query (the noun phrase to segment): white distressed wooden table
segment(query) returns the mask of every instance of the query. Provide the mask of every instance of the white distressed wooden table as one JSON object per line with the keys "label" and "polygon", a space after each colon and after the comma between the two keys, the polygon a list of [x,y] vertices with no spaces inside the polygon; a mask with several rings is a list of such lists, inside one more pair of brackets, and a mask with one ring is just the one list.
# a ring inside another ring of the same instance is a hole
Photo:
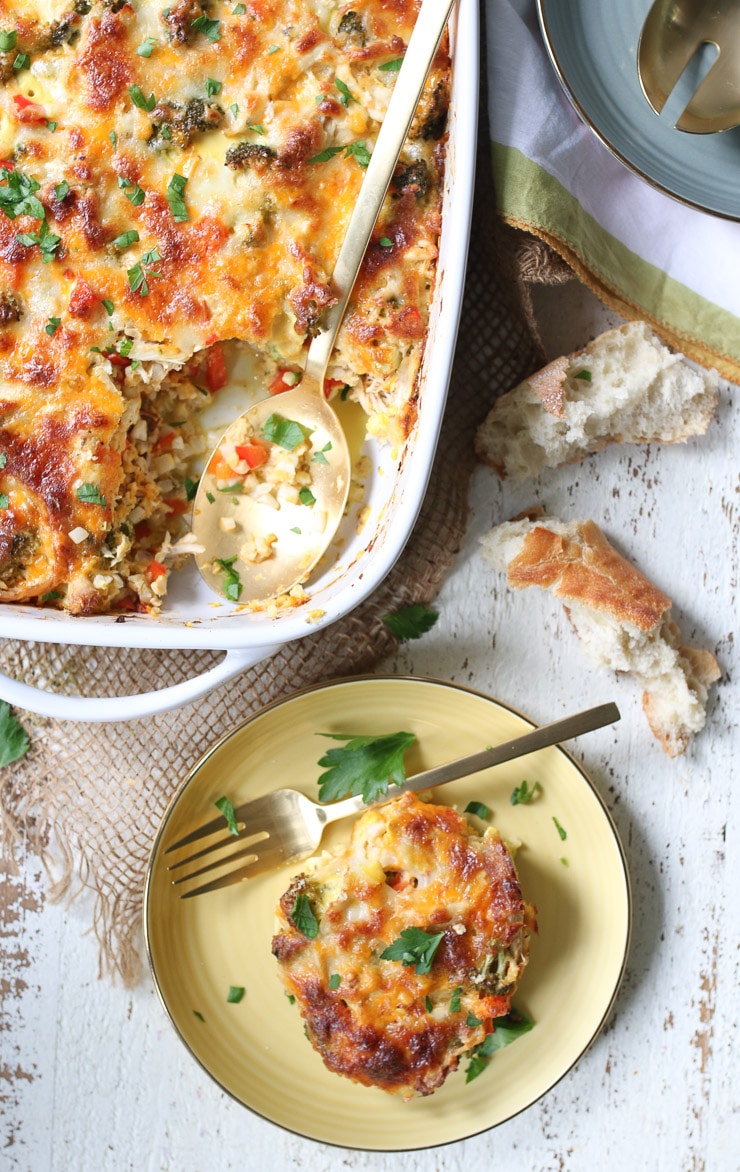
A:
{"label": "white distressed wooden table", "polygon": [[[408,1172],[473,1172],[502,1164],[531,1172],[643,1172],[732,1172],[740,1167],[740,1116],[736,1037],[740,1012],[738,728],[740,661],[737,639],[740,505],[740,388],[724,387],[717,419],[704,439],[674,448],[614,448],[579,466],[546,475],[530,486],[503,486],[487,468],[476,472],[467,538],[438,601],[439,621],[430,633],[403,648],[384,670],[448,678],[493,694],[541,722],[595,702],[616,698],[624,716],[617,730],[603,730],[574,744],[618,823],[634,888],[634,934],[626,979],[605,1031],[569,1075],[536,1105],[495,1130],[458,1145],[403,1155]],[[10,962],[0,989],[0,1168],[5,1172],[197,1172],[275,1169],[339,1172],[342,1168],[396,1172],[398,1156],[333,1149],[286,1134],[229,1100],[192,1061],[165,1018],[148,976],[133,993],[97,979],[96,941],[86,933],[91,911],[82,898],[67,909],[44,904],[42,878],[31,864],[18,882],[24,892],[21,912],[4,925]],[[537,500],[566,517],[591,517],[670,596],[685,637],[715,651],[725,677],[712,698],[707,728],[684,758],[670,761],[647,730],[636,685],[589,665],[557,604],[542,592],[511,593],[477,554],[482,532]],[[574,283],[537,296],[547,349],[553,355],[583,343],[613,320],[584,290]],[[562,1029],[579,1008],[563,1005]]]}

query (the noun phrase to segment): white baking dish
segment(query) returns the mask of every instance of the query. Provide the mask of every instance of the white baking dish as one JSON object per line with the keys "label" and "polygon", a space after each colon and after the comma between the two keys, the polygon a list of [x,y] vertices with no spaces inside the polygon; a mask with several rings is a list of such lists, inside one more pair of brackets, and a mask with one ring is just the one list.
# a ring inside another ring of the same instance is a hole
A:
{"label": "white baking dish", "polygon": [[0,697],[18,707],[62,719],[114,721],[145,716],[185,704],[274,653],[285,644],[338,620],[365,599],[383,580],[403,550],[419,511],[429,478],[444,411],[462,301],[473,195],[477,125],[479,50],[478,12],[475,0],[461,0],[451,23],[453,78],[438,274],[421,379],[418,420],[399,462],[388,449],[368,440],[372,468],[366,492],[371,515],[358,534],[355,518],[341,532],[340,554],[307,586],[309,602],[272,618],[263,613],[250,613],[217,599],[201,580],[194,563],[171,577],[165,607],[159,616],[132,615],[77,618],[23,604],[0,607],[0,637],[42,642],[123,647],[225,650],[226,656],[211,670],[183,683],[130,697],[96,698],[57,695],[0,675]]}

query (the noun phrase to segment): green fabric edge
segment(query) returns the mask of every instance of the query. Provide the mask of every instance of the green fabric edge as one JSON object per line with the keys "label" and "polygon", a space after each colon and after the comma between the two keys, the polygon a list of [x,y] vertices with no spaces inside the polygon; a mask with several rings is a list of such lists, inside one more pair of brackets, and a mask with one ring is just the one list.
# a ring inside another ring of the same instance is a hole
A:
{"label": "green fabric edge", "polygon": [[685,286],[636,254],[603,229],[581,206],[575,197],[544,169],[515,148],[492,141],[493,172],[498,209],[505,218],[523,227],[532,227],[565,242],[600,283],[653,320],[663,322],[675,333],[695,340],[734,361],[740,361],[740,319]]}

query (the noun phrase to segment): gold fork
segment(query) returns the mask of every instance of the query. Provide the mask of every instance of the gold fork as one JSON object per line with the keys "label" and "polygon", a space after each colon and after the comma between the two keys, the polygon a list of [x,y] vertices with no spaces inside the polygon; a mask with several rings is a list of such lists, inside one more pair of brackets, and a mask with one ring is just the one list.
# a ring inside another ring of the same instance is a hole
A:
{"label": "gold fork", "polygon": [[222,815],[181,838],[167,848],[166,853],[174,852],[190,844],[220,833],[220,837],[202,849],[170,865],[171,872],[237,843],[239,848],[224,854],[197,869],[172,880],[175,885],[243,859],[241,866],[180,895],[188,898],[225,887],[271,870],[280,865],[305,859],[317,849],[326,825],[371,807],[384,804],[407,792],[426,790],[528,754],[619,720],[621,715],[615,703],[607,703],[553,722],[493,747],[417,774],[399,786],[394,786],[376,802],[367,804],[358,796],[325,805],[315,803],[295,790],[276,790],[241,805],[235,811],[239,834],[224,833],[227,823]]}

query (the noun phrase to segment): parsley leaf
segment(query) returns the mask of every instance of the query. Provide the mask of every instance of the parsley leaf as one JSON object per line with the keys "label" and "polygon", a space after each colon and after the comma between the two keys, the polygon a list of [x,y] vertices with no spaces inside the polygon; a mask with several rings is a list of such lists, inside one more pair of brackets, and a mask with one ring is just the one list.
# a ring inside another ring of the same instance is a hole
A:
{"label": "parsley leaf", "polygon": [[396,58],[378,66],[379,70],[390,72],[396,72],[400,70],[403,63],[403,58]]}
{"label": "parsley leaf", "polygon": [[308,507],[312,506],[316,503],[316,499],[310,488],[303,486],[299,490],[298,497],[300,504]]}
{"label": "parsley leaf", "polygon": [[97,485],[87,482],[77,488],[76,493],[78,499],[83,503],[94,504],[105,508],[106,504],[105,498],[101,494]]}
{"label": "parsley leaf", "polygon": [[423,634],[434,626],[438,618],[438,614],[424,605],[419,603],[400,608],[382,617],[382,621],[386,624],[394,636],[401,641],[419,638]]}
{"label": "parsley leaf", "polygon": [[[227,559],[216,559],[214,564],[222,570],[224,574],[224,592],[227,598],[232,601],[238,601],[243,588],[239,573],[232,568],[236,560],[236,556]],[[233,486],[226,490],[233,491]]]}
{"label": "parsley leaf", "polygon": [[561,840],[565,840],[567,838],[567,834],[566,830],[562,827],[557,818],[553,816],[552,820],[557,830],[559,836]]}
{"label": "parsley leaf", "polygon": [[186,476],[185,479],[184,484],[186,495],[186,499],[190,501],[194,500],[197,492],[200,481]]}
{"label": "parsley leaf", "polygon": [[129,89],[129,94],[134,104],[138,108],[147,112],[151,112],[154,108],[156,104],[156,99],[154,93],[147,99],[139,86],[134,84]]}
{"label": "parsley leaf", "polygon": [[425,974],[430,972],[435,953],[444,936],[444,933],[430,934],[416,927],[402,930],[399,937],[380,954],[381,959],[399,961],[405,966],[415,966],[417,974]]}
{"label": "parsley leaf", "polygon": [[263,425],[260,434],[261,438],[274,443],[290,451],[294,450],[298,445],[310,436],[313,431],[294,420],[290,420],[279,414],[273,413],[267,419]]}
{"label": "parsley leaf", "polygon": [[148,278],[152,276],[162,276],[157,272],[152,271],[150,266],[162,258],[156,246],[147,251],[136,264],[127,270],[130,288],[134,292],[139,292],[142,297],[147,296],[149,291]]}
{"label": "parsley leaf", "polygon": [[319,761],[319,766],[326,767],[326,771],[318,779],[320,801],[325,802],[351,795],[361,795],[366,803],[372,802],[387,792],[389,784],[402,785],[406,778],[403,757],[405,750],[417,740],[414,734],[401,731],[376,737],[363,735],[343,734],[318,734],[331,739],[348,742],[343,747],[329,749]]}
{"label": "parsley leaf", "polygon": [[341,982],[341,977],[339,973],[333,973],[329,980],[329,987],[332,991],[338,989]]}
{"label": "parsley leaf", "polygon": [[14,29],[9,31],[5,30],[0,32],[0,52],[8,52],[15,48],[17,41],[17,33]]}
{"label": "parsley leaf", "polygon": [[466,1072],[466,1083],[470,1082],[485,1070],[492,1055],[497,1051],[507,1046],[532,1029],[534,1024],[512,1009],[508,1015],[493,1019],[493,1030],[486,1037],[472,1052],[471,1059]]}
{"label": "parsley leaf", "polygon": [[9,496],[5,493],[0,493],[0,510],[7,510],[9,507]]}
{"label": "parsley leaf", "polygon": [[340,102],[346,107],[348,107],[350,101],[354,101],[356,100],[347,86],[341,79],[337,78],[335,81],[335,85],[340,93]]}
{"label": "parsley leaf", "polygon": [[298,893],[289,917],[298,931],[302,933],[307,939],[313,939],[318,935],[319,923],[311,907],[308,897],[305,893]]}
{"label": "parsley leaf", "polygon": [[136,51],[138,55],[144,58],[148,58],[151,57],[152,53],[158,42],[154,37],[149,36],[139,45]]}
{"label": "parsley leaf", "polygon": [[458,1013],[461,1009],[460,997],[463,991],[463,986],[458,986],[454,990],[450,1000],[449,1010],[453,1013]]}
{"label": "parsley leaf", "polygon": [[188,181],[187,178],[179,174],[174,174],[168,184],[166,191],[166,196],[173,218],[177,222],[183,222],[188,220],[189,216],[184,197],[185,187]]}
{"label": "parsley leaf", "polygon": [[230,835],[239,836],[239,830],[235,810],[233,805],[227,797],[223,796],[214,803],[223,815],[226,821]]}
{"label": "parsley leaf", "polygon": [[9,704],[5,701],[0,700],[0,768],[25,756],[28,751],[30,742],[27,734],[18,720],[13,714]]}
{"label": "parsley leaf", "polygon": [[48,263],[54,260],[56,250],[61,242],[61,237],[51,232],[45,217],[36,233],[18,233],[16,237],[19,242],[27,247],[39,244],[43,263]]}
{"label": "parsley leaf", "polygon": [[119,174],[117,177],[118,186],[133,206],[139,206],[144,202],[145,196],[144,190],[135,182]]}
{"label": "parsley leaf", "polygon": [[208,97],[212,97],[218,95],[222,88],[223,84],[222,82],[212,78],[207,78],[205,85],[206,93]]}
{"label": "parsley leaf", "polygon": [[591,382],[592,380],[592,374],[590,370],[586,369],[582,369],[573,376],[576,378],[584,381]]}
{"label": "parsley leaf", "polygon": [[35,194],[41,185],[32,177],[24,174],[18,170],[9,171],[5,166],[0,171],[0,183],[5,180],[5,185],[0,185],[0,208],[11,220],[21,215],[28,215],[34,219],[45,220],[45,209]]}
{"label": "parsley leaf", "polygon": [[137,230],[131,229],[121,234],[112,241],[113,245],[121,249],[126,249],[132,244],[138,242],[140,238]]}
{"label": "parsley leaf", "polygon": [[471,813],[483,819],[487,818],[490,814],[489,808],[484,804],[478,801],[470,801],[465,808],[464,813]]}
{"label": "parsley leaf", "polygon": [[213,43],[217,42],[221,36],[220,26],[221,22],[217,19],[210,19],[203,15],[199,15],[191,24],[191,29],[200,32],[205,36]]}
{"label": "parsley leaf", "polygon": [[61,324],[61,319],[58,317],[50,317],[46,326],[45,327],[45,331],[51,338],[54,334]]}
{"label": "parsley leaf", "polygon": [[232,1003],[237,1004],[243,999],[245,992],[245,987],[231,985],[227,995],[227,1003]]}
{"label": "parsley leaf", "polygon": [[55,185],[55,195],[57,200],[60,201],[64,200],[69,193],[70,189],[69,183],[65,180]]}
{"label": "parsley leaf", "polygon": [[353,157],[360,167],[364,169],[368,166],[371,158],[371,154],[364,141],[357,141],[347,145],[346,157]]}
{"label": "parsley leaf", "polygon": [[536,781],[530,787],[528,782],[525,780],[513,790],[510,799],[511,805],[524,804],[529,804],[536,795],[541,789],[540,783]]}

